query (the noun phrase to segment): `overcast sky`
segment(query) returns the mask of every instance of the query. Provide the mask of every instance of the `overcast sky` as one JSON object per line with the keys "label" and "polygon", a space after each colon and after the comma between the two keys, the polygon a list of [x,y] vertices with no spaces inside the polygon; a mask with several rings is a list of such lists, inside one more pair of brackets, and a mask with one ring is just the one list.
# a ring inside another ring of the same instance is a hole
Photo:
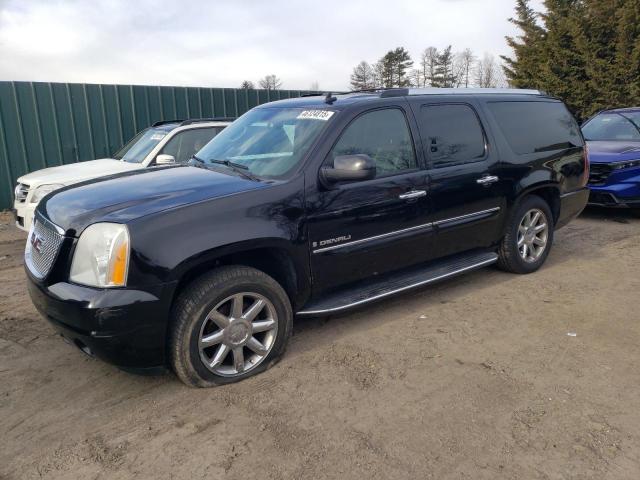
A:
{"label": "overcast sky", "polygon": [[[68,82],[236,87],[245,79],[255,81],[272,72],[283,80],[282,88],[308,89],[316,80],[322,89],[342,90],[348,87],[351,70],[361,60],[374,62],[390,49],[400,46],[407,48],[415,61],[424,48],[431,45],[441,48],[451,43],[455,51],[470,47],[477,55],[509,53],[503,37],[516,31],[506,19],[513,15],[514,0],[413,0],[373,1],[216,0],[210,1],[170,0],[0,0],[0,80],[58,81]],[[532,4],[539,9],[540,0]]]}

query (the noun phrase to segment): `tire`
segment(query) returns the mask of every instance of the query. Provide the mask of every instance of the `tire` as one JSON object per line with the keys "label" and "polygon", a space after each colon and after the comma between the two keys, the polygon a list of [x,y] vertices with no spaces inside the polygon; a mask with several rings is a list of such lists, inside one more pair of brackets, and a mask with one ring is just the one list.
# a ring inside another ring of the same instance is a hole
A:
{"label": "tire", "polygon": [[200,277],[186,287],[174,303],[169,332],[169,355],[171,366],[180,380],[189,386],[208,387],[236,382],[261,372],[274,365],[285,351],[292,329],[293,314],[289,298],[281,286],[264,272],[246,266],[224,266]]}
{"label": "tire", "polygon": [[635,207],[630,209],[631,211],[632,216],[637,217],[635,218],[640,218],[640,208],[635,208]]}
{"label": "tire", "polygon": [[[550,251],[553,242],[554,228],[553,217],[549,206],[545,200],[535,195],[528,195],[520,200],[513,209],[505,233],[498,250],[498,267],[505,271],[520,274],[526,274],[531,273],[539,269],[545,261]],[[527,216],[532,221],[537,213],[541,214],[536,223],[533,227],[526,228]],[[541,220],[546,224],[546,236],[539,233],[534,234],[535,230],[542,225]],[[544,249],[540,250],[540,241],[545,238]],[[519,240],[528,245],[524,252],[524,245],[518,245]],[[532,238],[536,239],[529,243]],[[535,212],[532,216],[531,212]]]}

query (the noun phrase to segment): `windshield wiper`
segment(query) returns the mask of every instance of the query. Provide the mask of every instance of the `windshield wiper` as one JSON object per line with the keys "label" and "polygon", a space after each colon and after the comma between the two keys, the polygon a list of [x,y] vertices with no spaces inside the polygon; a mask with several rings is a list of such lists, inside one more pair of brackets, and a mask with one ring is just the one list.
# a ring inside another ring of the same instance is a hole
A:
{"label": "windshield wiper", "polygon": [[193,155],[190,160],[189,163],[190,165],[199,168],[209,169],[206,166],[206,162],[200,158],[195,155]]}
{"label": "windshield wiper", "polygon": [[248,166],[238,163],[233,162],[229,160],[209,159],[208,162],[211,163],[224,165],[243,176],[251,180],[256,181],[261,181],[258,177],[251,173]]}

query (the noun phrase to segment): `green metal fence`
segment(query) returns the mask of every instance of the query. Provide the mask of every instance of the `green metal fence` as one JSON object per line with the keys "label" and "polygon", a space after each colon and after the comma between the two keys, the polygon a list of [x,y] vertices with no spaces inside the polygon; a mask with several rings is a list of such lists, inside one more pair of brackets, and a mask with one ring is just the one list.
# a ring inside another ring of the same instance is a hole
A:
{"label": "green metal fence", "polygon": [[12,206],[16,178],[26,173],[43,168],[110,156],[138,131],[159,120],[220,117],[236,117],[258,104],[280,99],[296,97],[309,92],[296,90],[254,90],[188,87],[14,82],[0,81],[0,210]]}

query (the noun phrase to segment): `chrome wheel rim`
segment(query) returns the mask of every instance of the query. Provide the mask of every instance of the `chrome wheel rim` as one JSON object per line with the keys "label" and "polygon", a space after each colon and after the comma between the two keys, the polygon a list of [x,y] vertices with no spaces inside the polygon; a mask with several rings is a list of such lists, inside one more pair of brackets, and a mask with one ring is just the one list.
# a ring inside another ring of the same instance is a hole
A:
{"label": "chrome wheel rim", "polygon": [[229,296],[217,304],[208,314],[201,326],[198,339],[198,345],[200,357],[207,369],[218,375],[231,377],[245,374],[255,368],[266,358],[273,347],[277,335],[278,321],[276,310],[271,302],[262,295],[251,292],[242,292]]}
{"label": "chrome wheel rim", "polygon": [[537,261],[543,254],[547,247],[549,229],[546,215],[539,209],[531,209],[525,214],[520,223],[518,229],[517,245],[521,258],[525,261],[531,263]]}

